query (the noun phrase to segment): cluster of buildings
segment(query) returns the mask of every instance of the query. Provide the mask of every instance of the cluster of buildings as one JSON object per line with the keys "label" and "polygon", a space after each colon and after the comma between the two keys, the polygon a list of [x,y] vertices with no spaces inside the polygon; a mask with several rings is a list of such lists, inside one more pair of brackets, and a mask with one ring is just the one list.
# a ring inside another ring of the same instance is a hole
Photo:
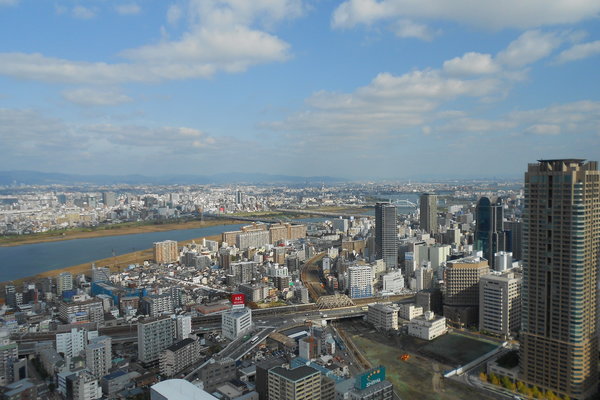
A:
{"label": "cluster of buildings", "polygon": [[[467,188],[454,188],[452,200],[438,198],[432,186],[421,186],[418,204],[378,202],[371,217],[338,218],[309,225],[255,223],[222,235],[221,241],[206,240],[181,247],[172,241],[154,243],[154,260],[117,271],[93,267],[91,277],[62,274],[54,278],[5,288],[6,304],[0,334],[0,391],[5,398],[45,397],[50,386],[31,377],[30,367],[44,373],[63,397],[75,399],[117,398],[136,395],[149,386],[152,399],[196,398],[203,399],[389,399],[394,389],[386,379],[384,365],[360,374],[352,374],[335,350],[344,346],[327,327],[267,331],[254,324],[253,310],[264,306],[305,304],[323,295],[374,300],[367,306],[366,321],[378,329],[432,341],[452,328],[474,327],[482,333],[519,340],[519,365],[508,376],[573,399],[584,400],[596,393],[598,381],[598,255],[600,251],[600,174],[597,163],[577,159],[543,160],[528,166],[523,190],[497,186],[476,192]],[[253,207],[304,207],[338,203],[332,190],[322,187],[289,191],[270,188],[253,197],[238,190],[215,189],[220,196],[210,207],[217,206],[218,212],[232,212],[253,201]],[[193,328],[193,319],[218,316],[218,325],[202,332]],[[368,185],[342,188],[351,204],[358,204]],[[307,278],[302,264],[317,254],[323,255],[315,274]],[[396,293],[415,296],[410,302],[392,302],[385,298]],[[48,336],[24,347],[18,338],[43,334]],[[183,196],[168,199],[179,203],[198,200]],[[135,336],[134,346],[121,343],[126,335]],[[123,204],[126,196],[116,195],[113,201]],[[163,194],[156,196],[159,207],[166,198]],[[193,376],[192,383],[178,378]],[[245,356],[232,356],[243,349]]]}

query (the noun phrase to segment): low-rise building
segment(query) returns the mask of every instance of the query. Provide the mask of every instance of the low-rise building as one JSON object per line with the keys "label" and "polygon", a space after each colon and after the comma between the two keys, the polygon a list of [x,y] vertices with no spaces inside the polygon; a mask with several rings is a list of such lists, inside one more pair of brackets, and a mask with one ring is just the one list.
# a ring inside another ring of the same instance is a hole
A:
{"label": "low-rise building", "polygon": [[222,333],[225,338],[232,340],[234,340],[248,332],[252,329],[252,314],[251,309],[246,307],[242,308],[234,309],[230,311],[222,314]]}
{"label": "low-rise building", "polygon": [[425,340],[432,340],[446,333],[447,333],[446,318],[442,316],[436,317],[434,313],[430,312],[427,312],[422,316],[412,319],[408,325],[408,334]]}
{"label": "low-rise building", "polygon": [[399,307],[399,317],[409,321],[419,316],[423,315],[423,307],[417,306],[413,303],[409,303],[411,304],[400,304]]}
{"label": "low-rise building", "polygon": [[214,360],[214,359],[200,370],[199,377],[202,382],[203,382],[205,390],[211,392],[219,385],[232,379],[236,378],[236,373],[237,369],[234,360],[230,358],[223,358],[225,359]]}
{"label": "low-rise building", "polygon": [[399,308],[391,303],[376,303],[368,306],[367,321],[372,324],[377,328],[385,330],[398,330],[398,318]]}

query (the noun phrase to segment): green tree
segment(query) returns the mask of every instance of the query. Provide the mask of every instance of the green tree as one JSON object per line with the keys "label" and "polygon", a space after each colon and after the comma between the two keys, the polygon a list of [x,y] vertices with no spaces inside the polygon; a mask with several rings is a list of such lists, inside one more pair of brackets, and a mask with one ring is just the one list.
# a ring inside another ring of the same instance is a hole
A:
{"label": "green tree", "polygon": [[571,400],[570,396],[566,395],[564,395],[563,398],[563,400]]}
{"label": "green tree", "polygon": [[502,376],[500,380],[503,387],[508,388],[511,382],[512,383],[510,379],[506,376]]}
{"label": "green tree", "polygon": [[489,379],[490,383],[494,385],[500,385],[500,380],[494,373],[490,374]]}
{"label": "green tree", "polygon": [[482,382],[487,382],[488,380],[487,374],[485,372],[481,372],[479,375],[480,380],[484,381]]}
{"label": "green tree", "polygon": [[545,393],[545,396],[547,400],[557,400],[559,399],[557,395],[552,391],[551,390],[547,390]]}
{"label": "green tree", "polygon": [[541,398],[540,396],[542,395],[538,387],[536,386],[531,387],[532,395],[535,398]]}

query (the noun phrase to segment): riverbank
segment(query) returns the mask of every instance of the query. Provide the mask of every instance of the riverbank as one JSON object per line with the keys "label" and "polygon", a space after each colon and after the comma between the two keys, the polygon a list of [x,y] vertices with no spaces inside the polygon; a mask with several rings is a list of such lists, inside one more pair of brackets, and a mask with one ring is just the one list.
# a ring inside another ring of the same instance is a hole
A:
{"label": "riverbank", "polygon": [[202,221],[198,220],[182,221],[171,223],[164,223],[150,222],[140,223],[138,222],[107,225],[91,228],[75,228],[67,230],[61,230],[17,236],[0,237],[0,247],[6,247],[49,242],[77,239],[82,239],[111,236],[115,236],[144,233],[158,232],[185,229],[201,228],[220,225],[237,224],[242,223],[242,221],[219,219]]}
{"label": "riverbank", "polygon": [[[91,275],[92,263],[99,267],[109,267],[112,273],[118,273],[124,271],[130,264],[140,264],[145,261],[153,259],[153,248],[142,250],[102,259],[77,265],[45,271],[35,275],[4,282],[0,282],[0,288],[4,288],[6,284],[10,283],[18,287],[27,282],[31,282],[48,277],[55,277],[64,272],[69,272],[74,276],[81,274]],[[200,243],[203,239],[221,241],[221,235],[212,235],[178,242],[178,246],[182,246],[192,242]]]}

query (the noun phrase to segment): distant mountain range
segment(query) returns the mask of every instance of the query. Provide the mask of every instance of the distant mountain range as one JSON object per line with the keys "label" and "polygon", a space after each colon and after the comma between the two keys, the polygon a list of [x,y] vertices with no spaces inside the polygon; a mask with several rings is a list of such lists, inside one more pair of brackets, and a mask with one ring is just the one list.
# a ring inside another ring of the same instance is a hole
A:
{"label": "distant mountain range", "polygon": [[283,175],[277,175],[257,173],[226,173],[210,175],[191,175],[187,174],[158,176],[126,175],[117,176],[109,175],[84,175],[30,171],[0,171],[0,186],[21,185],[98,185],[131,184],[131,185],[144,184],[158,185],[187,184],[231,184],[235,183],[258,184],[283,183],[294,184],[347,182],[347,179],[325,176],[318,176],[306,177]]}

